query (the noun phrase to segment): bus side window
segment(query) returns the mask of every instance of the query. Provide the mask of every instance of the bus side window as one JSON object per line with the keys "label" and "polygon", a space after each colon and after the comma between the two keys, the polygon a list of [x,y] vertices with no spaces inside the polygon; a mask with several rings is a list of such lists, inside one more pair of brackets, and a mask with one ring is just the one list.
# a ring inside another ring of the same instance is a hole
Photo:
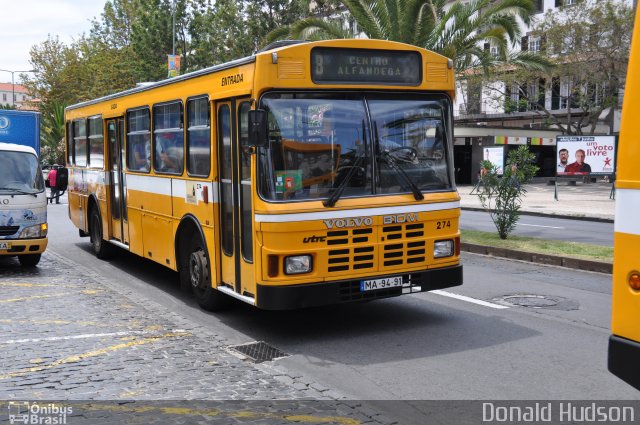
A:
{"label": "bus side window", "polygon": [[210,171],[211,157],[211,137],[209,117],[210,111],[208,98],[204,97],[189,100],[187,104],[187,174],[194,176],[205,177],[209,175]]}

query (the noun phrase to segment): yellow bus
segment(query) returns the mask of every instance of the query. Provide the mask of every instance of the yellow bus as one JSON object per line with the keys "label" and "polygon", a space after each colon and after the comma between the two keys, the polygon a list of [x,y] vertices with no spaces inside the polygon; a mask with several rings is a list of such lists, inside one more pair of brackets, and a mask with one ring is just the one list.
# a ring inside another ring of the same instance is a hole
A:
{"label": "yellow bus", "polygon": [[462,284],[462,267],[459,260],[459,198],[453,178],[452,99],[454,95],[454,75],[450,59],[406,44],[375,40],[332,40],[316,42],[284,42],[248,57],[66,108],[67,157],[69,172],[69,215],[82,236],[89,236],[95,254],[102,259],[116,246],[179,272],[181,284],[190,286],[202,308],[213,310],[223,307],[231,296],[263,309],[290,309],[354,301],[364,301],[454,286]]}
{"label": "yellow bus", "polygon": [[614,243],[613,285],[612,302],[612,334],[609,341],[608,366],[610,371],[636,388],[640,390],[640,259],[637,254],[640,245],[640,221],[637,214],[640,207],[640,168],[636,165],[640,154],[640,123],[637,118],[640,114],[640,104],[636,96],[640,96],[640,82],[638,78],[640,74],[640,13],[636,12],[630,59],[623,103],[621,128],[617,154],[616,205]]}

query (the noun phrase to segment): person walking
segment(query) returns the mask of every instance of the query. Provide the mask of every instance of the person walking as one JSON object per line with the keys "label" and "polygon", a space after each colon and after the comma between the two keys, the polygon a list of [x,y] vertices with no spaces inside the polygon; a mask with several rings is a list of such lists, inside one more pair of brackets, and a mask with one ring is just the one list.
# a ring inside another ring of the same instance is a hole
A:
{"label": "person walking", "polygon": [[53,203],[53,199],[55,198],[56,204],[60,204],[59,200],[60,194],[59,190],[56,186],[57,180],[57,171],[59,167],[57,164],[54,164],[48,176],[50,187],[50,193],[49,203]]}

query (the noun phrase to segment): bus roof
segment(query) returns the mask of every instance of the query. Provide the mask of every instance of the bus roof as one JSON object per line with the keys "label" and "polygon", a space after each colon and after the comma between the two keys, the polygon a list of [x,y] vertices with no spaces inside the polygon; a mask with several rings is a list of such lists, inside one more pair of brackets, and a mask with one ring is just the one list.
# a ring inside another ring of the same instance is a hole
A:
{"label": "bus roof", "polygon": [[421,48],[403,43],[386,40],[370,39],[334,39],[332,40],[309,41],[287,40],[272,43],[253,55],[231,61],[163,80],[157,82],[145,83],[130,89],[87,101],[68,106],[64,110],[72,110],[133,94],[155,89],[164,86],[232,68],[256,62],[257,56],[268,54],[298,46],[301,44],[324,45],[330,46],[336,42],[345,42],[343,41],[362,43],[373,42],[399,46],[405,49],[425,50]]}
{"label": "bus roof", "polygon": [[64,110],[71,110],[110,100],[124,96],[149,90],[181,81],[220,71],[242,65],[254,62],[256,57],[255,55],[243,58],[195,71],[175,77],[152,83],[145,83],[144,85],[120,92],[109,95],[69,106]]}

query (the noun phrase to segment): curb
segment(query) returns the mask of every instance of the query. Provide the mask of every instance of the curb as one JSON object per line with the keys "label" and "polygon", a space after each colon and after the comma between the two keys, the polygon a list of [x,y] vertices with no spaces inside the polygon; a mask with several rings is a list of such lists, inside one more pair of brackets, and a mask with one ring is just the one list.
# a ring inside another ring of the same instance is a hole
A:
{"label": "curb", "polygon": [[530,252],[490,246],[466,243],[461,242],[461,250],[472,253],[496,257],[512,259],[540,264],[558,266],[585,271],[593,271],[608,274],[612,274],[612,264],[604,262],[571,258]]}
{"label": "curb", "polygon": [[[532,211],[525,211],[521,210],[518,212],[522,215],[526,215],[543,217],[564,219],[597,222],[614,223],[614,219],[598,217],[578,216],[549,213],[538,212]],[[482,212],[490,212],[484,208],[476,207],[461,207],[461,210],[475,211]]]}

